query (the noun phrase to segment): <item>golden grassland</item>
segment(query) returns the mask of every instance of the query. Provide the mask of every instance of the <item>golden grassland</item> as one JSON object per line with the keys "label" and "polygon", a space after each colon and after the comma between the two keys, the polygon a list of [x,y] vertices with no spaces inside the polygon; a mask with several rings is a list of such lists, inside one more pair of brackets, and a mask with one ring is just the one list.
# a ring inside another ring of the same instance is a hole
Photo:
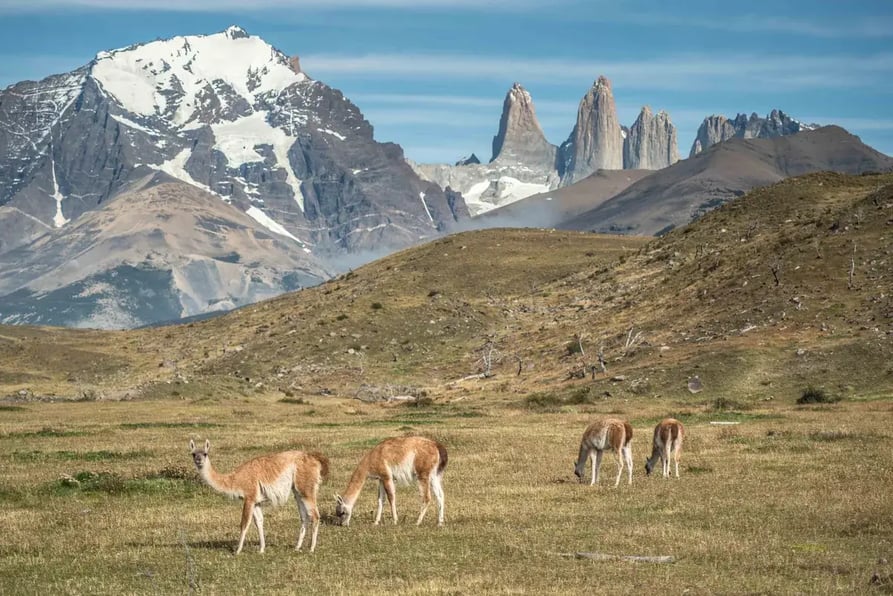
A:
{"label": "golden grassland", "polygon": [[[890,567],[877,561],[893,556],[892,400],[855,396],[833,404],[796,406],[793,399],[734,402],[703,395],[669,399],[604,398],[590,404],[557,406],[490,393],[482,380],[481,391],[465,399],[424,407],[374,405],[324,396],[285,401],[274,395],[192,401],[41,403],[3,406],[0,416],[0,519],[5,535],[0,547],[0,593],[594,593],[843,593],[891,590]],[[211,438],[213,464],[225,472],[252,456],[288,448],[320,449],[332,459],[332,475],[321,491],[322,528],[316,553],[293,551],[300,520],[295,506],[266,511],[267,553],[259,555],[253,527],[244,553],[234,557],[240,505],[199,484],[187,450],[188,438]],[[398,490],[399,526],[371,524],[377,490],[370,480],[348,529],[333,524],[334,494],[343,490],[359,457],[380,439],[410,433],[426,434],[445,442],[451,455],[445,477],[447,525],[437,529],[432,511],[421,528],[413,525],[419,502],[414,486]],[[624,415],[633,423],[635,468],[632,486],[611,487],[616,464],[606,456],[600,486],[577,485],[572,470],[582,429],[595,415]],[[682,419],[688,428],[680,479],[645,478],[643,466],[654,423],[669,413]],[[670,564],[583,560],[561,555],[581,551],[621,555],[674,556]]]}
{"label": "golden grassland", "polygon": [[[382,259],[312,289],[282,296],[208,321],[123,332],[0,326],[0,490],[0,593],[632,593],[814,593],[892,591],[893,511],[893,174],[852,177],[820,173],[757,190],[658,240],[539,230],[490,230],[450,236]],[[320,450],[332,459],[332,477],[322,490],[323,525],[316,554],[292,552],[299,525],[295,506],[266,513],[267,553],[258,555],[255,542],[234,558],[240,506],[199,484],[187,450],[188,439],[212,439],[212,462],[225,472],[252,456],[293,447]],[[413,487],[398,492],[399,527],[370,525],[377,490],[368,485],[349,529],[332,525],[333,499],[364,452],[382,438],[410,433],[430,435],[448,445],[446,527],[413,526],[419,502]],[[606,457],[601,487],[580,486],[571,471],[586,423],[599,413],[628,417],[634,428],[634,484],[613,489],[614,463]],[[645,478],[643,466],[654,424],[667,414],[680,418],[689,429],[680,479]],[[575,559],[574,552],[675,557],[669,564]],[[353,399],[364,391],[415,396],[413,404],[377,404]],[[839,401],[798,407],[796,399],[809,387]],[[591,379],[590,372],[602,347],[609,371]],[[480,376],[487,347],[493,347],[492,377]],[[685,382],[697,374],[704,391],[690,395]]]}

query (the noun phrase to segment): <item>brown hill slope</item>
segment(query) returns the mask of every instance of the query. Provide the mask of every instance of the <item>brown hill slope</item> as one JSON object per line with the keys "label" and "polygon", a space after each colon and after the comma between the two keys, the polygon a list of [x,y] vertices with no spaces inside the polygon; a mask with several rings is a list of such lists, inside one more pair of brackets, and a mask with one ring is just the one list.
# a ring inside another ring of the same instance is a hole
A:
{"label": "brown hill slope", "polygon": [[507,227],[551,227],[595,208],[640,180],[654,173],[654,170],[599,170],[575,184],[534,195],[484,213],[474,218],[470,224],[482,227],[490,227],[497,225]]}
{"label": "brown hill slope", "polygon": [[296,241],[269,230],[236,207],[207,192],[163,174],[150,174],[94,210],[89,211],[68,225],[25,246],[0,254],[0,320],[11,322],[113,328],[138,326],[218,310],[226,310],[281,293],[281,288],[314,285],[329,275],[318,258]]}
{"label": "brown hill slope", "polygon": [[[292,392],[354,395],[363,384],[399,392],[398,385],[422,386],[436,399],[475,389],[508,395],[541,392],[569,395],[580,390],[630,398],[680,395],[689,376],[699,374],[709,394],[758,399],[791,394],[807,384],[823,385],[836,392],[881,393],[893,389],[893,267],[893,175],[857,177],[817,173],[761,189],[708,214],[690,226],[652,240],[536,230],[489,230],[456,235],[392,255],[316,288],[262,302],[209,321],[166,328],[106,334],[27,328],[3,328],[0,334],[0,390],[10,393],[22,388],[70,395],[84,386],[109,395],[194,396]],[[575,379],[570,375],[594,363],[601,346],[613,381],[601,374],[595,382]],[[480,371],[491,346],[493,379],[458,380]]]}
{"label": "brown hill slope", "polygon": [[819,171],[831,171],[854,174],[870,171],[884,172],[893,170],[893,158],[880,153],[864,144],[855,136],[836,126],[828,126],[816,130],[770,139],[734,139],[715,145],[699,155],[676,163],[632,185],[622,192],[588,211],[561,223],[558,228],[653,235],[686,224],[714,208],[754,188],[774,183],[788,177]]}

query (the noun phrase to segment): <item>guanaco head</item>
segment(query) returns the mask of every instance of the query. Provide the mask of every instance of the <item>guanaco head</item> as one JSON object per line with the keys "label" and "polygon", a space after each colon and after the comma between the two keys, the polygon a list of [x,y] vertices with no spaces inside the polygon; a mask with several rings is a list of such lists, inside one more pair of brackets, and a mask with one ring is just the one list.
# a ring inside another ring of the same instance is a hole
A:
{"label": "guanaco head", "polygon": [[584,482],[584,469],[585,461],[575,461],[575,467],[574,472],[577,477],[579,482],[582,483]]}
{"label": "guanaco head", "polygon": [[352,512],[352,507],[346,503],[340,495],[335,495],[336,505],[335,513],[339,520],[339,524],[343,526],[349,526],[349,524]]}
{"label": "guanaco head", "polygon": [[210,441],[206,439],[203,450],[197,449],[193,440],[190,439],[189,446],[194,463],[197,468],[200,472],[208,460],[208,455],[210,447]]}
{"label": "guanaco head", "polygon": [[654,461],[650,458],[646,458],[645,466],[646,476],[649,476],[651,473],[654,465]]}

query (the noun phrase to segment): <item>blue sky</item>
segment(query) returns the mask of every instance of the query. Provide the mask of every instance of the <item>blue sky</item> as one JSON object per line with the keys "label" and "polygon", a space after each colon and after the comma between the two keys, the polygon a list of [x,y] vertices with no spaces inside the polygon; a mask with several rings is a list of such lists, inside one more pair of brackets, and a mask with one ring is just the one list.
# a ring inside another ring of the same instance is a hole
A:
{"label": "blue sky", "polygon": [[451,161],[473,152],[488,160],[504,96],[513,82],[519,81],[531,92],[548,140],[559,145],[573,128],[578,102],[600,73],[612,80],[621,122],[631,125],[643,104],[668,111],[679,130],[680,153],[686,157],[700,121],[708,114],[765,113],[777,106],[801,120],[840,124],[880,151],[893,155],[893,1],[758,1],[729,4],[722,11],[714,0],[664,3],[625,0],[259,0],[250,3],[242,0],[0,0],[0,86],[70,70],[88,62],[99,51],[176,35],[214,33],[236,23],[290,55],[298,54],[307,74],[341,90],[359,106],[374,127],[377,140],[400,142],[409,158],[422,162]]}

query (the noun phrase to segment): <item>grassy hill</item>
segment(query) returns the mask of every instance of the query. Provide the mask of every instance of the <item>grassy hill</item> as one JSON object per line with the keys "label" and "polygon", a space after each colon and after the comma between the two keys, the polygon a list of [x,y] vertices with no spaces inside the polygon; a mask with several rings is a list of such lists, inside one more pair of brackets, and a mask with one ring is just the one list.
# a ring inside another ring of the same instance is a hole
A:
{"label": "grassy hill", "polygon": [[[482,371],[482,351],[492,349],[492,379],[469,381],[511,392],[564,390],[570,374],[594,363],[601,347],[611,376],[629,377],[612,390],[666,395],[684,390],[685,378],[694,374],[724,389],[763,394],[768,386],[789,391],[808,383],[844,390],[890,387],[891,271],[893,176],[814,174],[760,189],[660,239],[607,236],[558,231],[496,229],[459,234],[389,256],[315,288],[269,300],[211,320],[177,326],[111,333],[43,328],[3,327],[0,331],[0,391],[64,397],[192,396],[234,392],[248,395],[267,392],[355,394],[360,386],[416,386],[437,399],[463,386],[455,381]],[[855,362],[865,371],[851,375]]]}

